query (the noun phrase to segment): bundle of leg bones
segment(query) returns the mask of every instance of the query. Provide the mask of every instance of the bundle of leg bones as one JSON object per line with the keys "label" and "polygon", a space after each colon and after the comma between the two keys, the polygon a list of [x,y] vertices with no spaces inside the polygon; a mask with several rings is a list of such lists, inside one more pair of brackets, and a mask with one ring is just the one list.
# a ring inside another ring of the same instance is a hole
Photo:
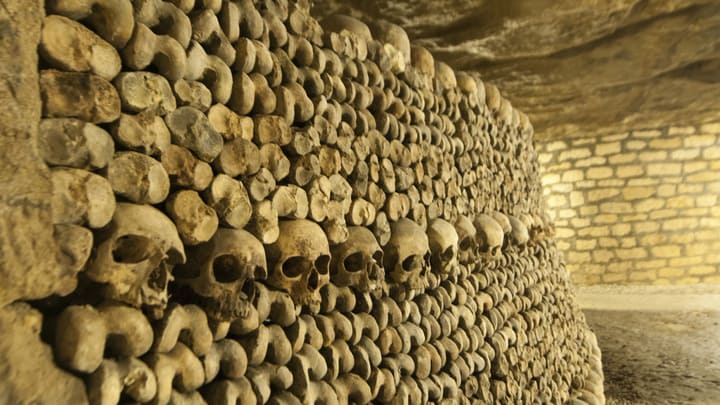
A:
{"label": "bundle of leg bones", "polygon": [[47,0],[39,51],[43,118],[40,124],[39,152],[51,169],[53,186],[52,215],[69,280],[63,295],[41,305],[56,364],[84,381],[88,403],[243,404],[603,403],[600,352],[576,305],[552,236],[552,225],[544,213],[531,123],[489,84],[435,60],[425,48],[412,46],[402,28],[385,22],[364,23],[340,14],[318,23],[303,0]]}

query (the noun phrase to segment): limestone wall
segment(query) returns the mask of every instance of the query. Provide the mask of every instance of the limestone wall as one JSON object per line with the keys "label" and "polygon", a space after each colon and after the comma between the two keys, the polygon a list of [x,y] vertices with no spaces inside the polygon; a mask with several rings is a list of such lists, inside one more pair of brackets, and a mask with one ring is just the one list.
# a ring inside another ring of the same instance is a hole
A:
{"label": "limestone wall", "polygon": [[555,220],[557,241],[574,281],[580,284],[612,283],[625,284],[675,284],[720,283],[720,123],[698,126],[678,126],[569,140],[544,142],[538,145],[540,160],[543,166],[542,180],[548,212]]}

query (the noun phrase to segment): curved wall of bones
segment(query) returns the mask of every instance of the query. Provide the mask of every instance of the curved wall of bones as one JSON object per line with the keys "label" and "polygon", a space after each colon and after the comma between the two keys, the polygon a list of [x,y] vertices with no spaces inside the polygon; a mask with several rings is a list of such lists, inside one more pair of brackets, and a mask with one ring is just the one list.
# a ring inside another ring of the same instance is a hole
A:
{"label": "curved wall of bones", "polygon": [[424,48],[412,47],[402,28],[377,21],[368,25],[341,15],[318,24],[301,1],[199,0],[47,0],[39,47],[42,112],[38,140],[40,155],[52,169],[52,219],[68,277],[58,296],[33,304],[44,313],[42,337],[51,344],[56,364],[84,381],[89,403],[223,404],[368,403],[603,403],[602,374],[596,341],[575,304],[545,216],[530,122],[493,87],[436,61]]}

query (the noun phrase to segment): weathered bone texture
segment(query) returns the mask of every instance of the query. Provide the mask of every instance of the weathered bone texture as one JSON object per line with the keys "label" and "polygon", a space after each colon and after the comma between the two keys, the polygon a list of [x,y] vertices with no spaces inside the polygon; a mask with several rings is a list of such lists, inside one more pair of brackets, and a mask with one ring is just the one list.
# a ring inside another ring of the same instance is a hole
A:
{"label": "weathered bone texture", "polygon": [[62,297],[37,301],[47,315],[42,334],[52,341],[56,363],[83,378],[90,403],[218,404],[385,403],[604,403],[600,351],[571,295],[543,205],[531,123],[491,84],[451,68],[422,47],[412,46],[403,28],[384,21],[363,22],[341,14],[316,22],[307,0],[47,0],[47,17],[38,17],[35,53],[43,62],[31,73],[38,92],[36,135],[31,141],[50,170],[47,175],[54,188],[46,204],[54,245],[45,247],[58,271],[51,290]]}
{"label": "weathered bone texture", "polygon": [[170,186],[169,176],[160,162],[146,155],[135,152],[118,152],[107,168],[107,178],[115,194],[136,203],[143,204],[158,204],[167,198]]}
{"label": "weathered bone texture", "polygon": [[150,206],[125,203],[118,203],[110,224],[96,234],[96,248],[85,273],[89,279],[102,285],[103,295],[109,299],[121,301],[137,307],[142,306],[152,312],[153,317],[157,318],[161,316],[168,302],[168,283],[172,277],[171,270],[174,265],[184,263],[186,258],[183,245],[172,221],[160,211]]}
{"label": "weathered bone texture", "polygon": [[85,373],[90,373],[100,367],[104,354],[109,353],[116,356],[131,357],[141,356],[149,350],[152,344],[153,332],[148,321],[140,311],[122,306],[104,306],[96,309],[89,306],[69,306],[58,316],[54,344],[54,350],[56,358],[60,364],[73,370]]}
{"label": "weathered bone texture", "polygon": [[53,223],[58,224],[85,224],[92,228],[102,228],[111,220],[116,208],[116,204],[111,183],[104,178],[91,172],[80,169],[57,168],[52,171],[51,179],[53,186],[53,193],[51,202]]}
{"label": "weathered bone texture", "polygon": [[41,155],[47,164],[53,166],[64,166],[68,167],[100,169],[105,167],[113,156],[115,148],[113,140],[105,130],[93,124],[75,119],[57,118],[58,119],[49,118],[41,120],[38,135],[38,141]]}
{"label": "weathered bone texture", "polygon": [[111,81],[119,72],[121,68],[121,60],[116,50],[112,46],[83,25],[65,17],[57,15],[51,15],[44,19],[40,50],[44,59],[51,63],[57,68],[69,71],[84,72],[90,72]]}
{"label": "weathered bone texture", "polygon": [[61,117],[76,118],[95,123],[104,123],[113,121],[119,117],[120,111],[120,101],[117,90],[105,79],[92,73],[63,72],[55,70],[43,70],[40,76],[40,87],[43,104],[43,116],[48,117]]}

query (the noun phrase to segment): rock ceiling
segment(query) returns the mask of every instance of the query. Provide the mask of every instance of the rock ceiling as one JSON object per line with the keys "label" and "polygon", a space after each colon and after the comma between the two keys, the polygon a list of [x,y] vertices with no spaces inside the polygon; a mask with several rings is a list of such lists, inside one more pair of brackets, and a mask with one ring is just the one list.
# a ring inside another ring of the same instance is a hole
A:
{"label": "rock ceiling", "polygon": [[430,49],[434,55],[457,69],[477,72],[482,78],[497,85],[505,97],[531,117],[539,139],[557,137],[574,137],[639,128],[707,121],[720,116],[720,0],[458,0],[367,0],[361,1],[315,0],[314,11],[320,18],[337,13],[353,15],[364,21],[383,18],[404,27],[413,41]]}

